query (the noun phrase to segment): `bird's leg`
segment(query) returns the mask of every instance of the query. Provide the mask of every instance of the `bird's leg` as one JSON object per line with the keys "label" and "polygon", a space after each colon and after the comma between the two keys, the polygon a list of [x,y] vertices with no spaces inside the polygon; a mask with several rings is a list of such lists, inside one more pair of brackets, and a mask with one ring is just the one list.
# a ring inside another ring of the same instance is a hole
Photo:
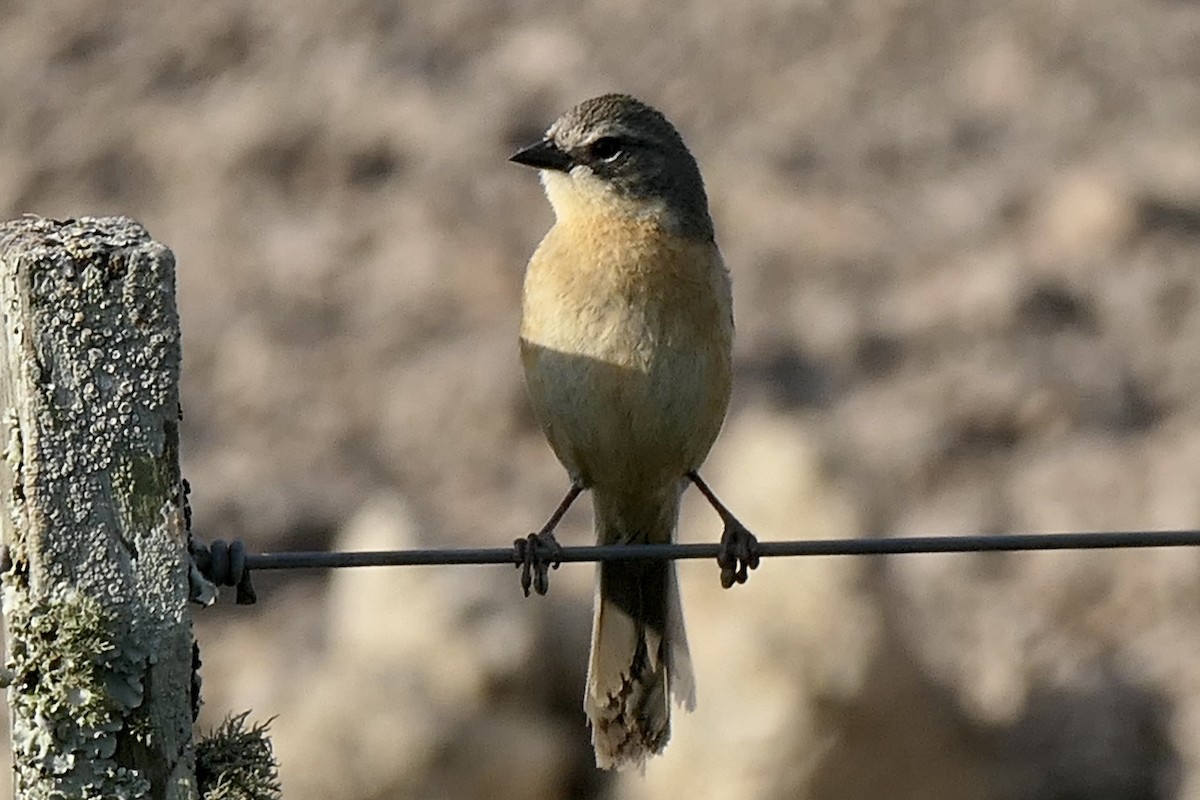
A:
{"label": "bird's leg", "polygon": [[722,519],[724,526],[717,560],[721,570],[721,583],[724,588],[729,588],[735,583],[745,583],[748,577],[748,570],[757,568],[760,561],[759,545],[757,539],[719,500],[695,470],[685,475],[699,490]]}
{"label": "bird's leg", "polygon": [[548,570],[552,567],[556,570],[560,564],[559,555],[561,548],[552,533],[574,501],[583,492],[583,486],[573,483],[561,502],[548,520],[539,531],[514,541],[514,562],[516,567],[521,570],[521,586],[525,596],[529,596],[531,587],[540,595],[545,595],[548,590]]}

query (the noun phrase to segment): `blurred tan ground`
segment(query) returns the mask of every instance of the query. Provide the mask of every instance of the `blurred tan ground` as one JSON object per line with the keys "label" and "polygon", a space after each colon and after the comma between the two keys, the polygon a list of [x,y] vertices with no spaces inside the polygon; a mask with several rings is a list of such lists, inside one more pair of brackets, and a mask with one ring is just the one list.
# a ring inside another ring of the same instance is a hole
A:
{"label": "blurred tan ground", "polygon": [[[243,537],[254,549],[504,544],[542,522],[566,484],[527,411],[514,349],[522,265],[551,219],[533,175],[504,161],[566,107],[598,91],[628,90],[662,107],[681,129],[706,173],[720,242],[734,274],[740,341],[734,407],[706,471],[718,490],[764,538],[1200,526],[1200,5],[1182,0],[881,0],[676,3],[444,0],[435,3],[55,0],[0,0],[0,211],[52,215],[128,213],[176,251],[185,339],[184,452],[199,536]],[[712,565],[680,566],[701,694],[697,713],[677,720],[674,744],[641,778],[593,771],[580,707],[592,583],[586,566],[554,572],[551,598],[523,601],[512,570],[456,567],[259,578],[260,606],[198,612],[208,724],[245,707],[274,722],[286,798],[951,798],[967,800],[1163,800],[1200,796],[1200,555],[1184,550],[768,561],[747,587],[722,594]],[[690,497],[683,538],[712,540],[718,522]],[[586,503],[566,520],[565,541],[588,540]]]}

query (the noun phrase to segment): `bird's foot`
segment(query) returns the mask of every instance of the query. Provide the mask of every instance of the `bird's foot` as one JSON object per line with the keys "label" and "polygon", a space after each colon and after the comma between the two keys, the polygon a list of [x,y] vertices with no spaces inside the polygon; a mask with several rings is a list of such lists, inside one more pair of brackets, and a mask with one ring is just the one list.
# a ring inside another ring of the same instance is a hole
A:
{"label": "bird's foot", "polygon": [[687,478],[693,482],[720,516],[725,526],[721,539],[717,558],[721,571],[721,581],[723,588],[728,589],[736,583],[741,585],[747,581],[749,570],[758,568],[761,554],[757,538],[743,525],[734,516],[715,495],[695,470],[686,474]]}
{"label": "bird's foot", "polygon": [[721,569],[721,586],[727,589],[736,584],[744,584],[748,578],[748,571],[757,568],[760,562],[760,552],[758,540],[747,528],[730,515],[725,519],[725,528],[721,538],[717,561]]}
{"label": "bird's foot", "polygon": [[531,587],[538,595],[544,595],[548,592],[549,580],[548,572],[550,568],[557,569],[561,562],[561,547],[551,532],[545,531],[538,533],[532,533],[523,538],[519,538],[514,541],[514,564],[521,572],[520,582],[525,597],[529,597]]}

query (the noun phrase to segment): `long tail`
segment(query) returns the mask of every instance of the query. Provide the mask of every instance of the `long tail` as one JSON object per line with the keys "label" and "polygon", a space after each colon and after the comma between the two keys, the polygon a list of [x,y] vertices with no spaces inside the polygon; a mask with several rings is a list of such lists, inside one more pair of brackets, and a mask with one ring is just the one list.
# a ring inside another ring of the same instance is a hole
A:
{"label": "long tail", "polygon": [[[642,768],[646,759],[662,751],[670,736],[670,700],[690,711],[695,707],[695,685],[673,562],[667,561],[602,563],[598,573],[591,651],[584,705],[590,724],[598,768]],[[680,493],[676,491],[653,503],[619,503],[594,492],[597,540],[602,543],[672,541],[678,517]]]}

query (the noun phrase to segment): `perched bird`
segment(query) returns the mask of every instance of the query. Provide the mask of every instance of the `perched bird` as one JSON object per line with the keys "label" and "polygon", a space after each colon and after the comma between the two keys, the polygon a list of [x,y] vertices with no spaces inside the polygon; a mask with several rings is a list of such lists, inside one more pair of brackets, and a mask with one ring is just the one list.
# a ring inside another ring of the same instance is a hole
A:
{"label": "perched bird", "polygon": [[[513,162],[537,168],[556,219],[530,260],[524,282],[520,351],[534,414],[571,480],[571,489],[540,533],[529,536],[528,559],[543,545],[558,547],[551,532],[572,501],[584,490],[592,490],[598,543],[665,543],[674,540],[682,493],[689,480],[696,483],[727,523],[722,550],[723,583],[742,582],[758,561],[754,539],[714,497],[696,474],[721,428],[730,394],[733,323],[730,279],[717,247],[700,169],[677,131],[659,111],[629,96],[612,93],[579,103],[551,125],[542,140],[512,156]],[[665,560],[602,563],[598,575],[590,659],[584,702],[599,768],[642,766],[647,757],[661,752],[669,739],[671,699],[689,711],[695,706],[695,686],[673,564]],[[536,589],[546,591],[544,567]]]}

